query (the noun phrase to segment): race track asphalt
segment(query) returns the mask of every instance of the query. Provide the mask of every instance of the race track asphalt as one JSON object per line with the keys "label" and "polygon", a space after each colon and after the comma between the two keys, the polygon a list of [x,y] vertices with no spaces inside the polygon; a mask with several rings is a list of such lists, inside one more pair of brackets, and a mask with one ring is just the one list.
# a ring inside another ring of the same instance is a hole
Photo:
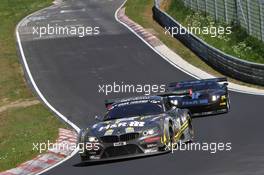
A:
{"label": "race track asphalt", "polygon": [[[61,5],[46,9],[28,18],[19,28],[19,32],[27,61],[35,82],[50,104],[80,128],[85,127],[94,122],[94,115],[104,113],[104,99],[129,96],[127,94],[111,94],[107,96],[98,92],[98,85],[124,82],[130,84],[161,84],[176,81],[193,79],[164,60],[126,28],[115,20],[114,13],[123,2],[123,0],[67,0]],[[131,175],[159,174],[232,175],[259,175],[264,174],[264,142],[263,137],[264,129],[263,125],[264,119],[264,97],[231,92],[231,112],[225,115],[193,119],[196,142],[232,142],[232,150],[213,154],[207,151],[179,151],[175,153],[137,159],[125,160],[102,164],[88,164],[80,166],[80,160],[78,155],[45,173],[52,175],[92,174],[99,175],[116,175],[120,174]],[[82,37],[64,37],[52,36],[40,38],[32,33],[32,26],[44,26],[48,24],[52,25],[71,26],[78,25],[100,27],[100,35]]]}

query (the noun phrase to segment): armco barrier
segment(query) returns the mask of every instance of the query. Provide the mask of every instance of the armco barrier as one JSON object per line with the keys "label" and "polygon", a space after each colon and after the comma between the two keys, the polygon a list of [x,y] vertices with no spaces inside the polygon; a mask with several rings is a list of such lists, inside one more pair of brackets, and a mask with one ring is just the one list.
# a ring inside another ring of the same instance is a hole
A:
{"label": "armco barrier", "polygon": [[[209,45],[202,40],[190,33],[184,34],[177,34],[173,36],[181,41],[185,45],[189,48],[195,53],[204,61],[211,66],[220,72],[230,77],[246,82],[264,86],[264,64],[259,64],[246,61],[237,58],[226,54],[219,50]],[[153,16],[154,20],[158,22],[162,27],[166,28],[173,27],[177,27],[179,31],[181,24],[159,8],[159,4],[163,1],[161,0],[155,0],[155,4],[153,8]]]}

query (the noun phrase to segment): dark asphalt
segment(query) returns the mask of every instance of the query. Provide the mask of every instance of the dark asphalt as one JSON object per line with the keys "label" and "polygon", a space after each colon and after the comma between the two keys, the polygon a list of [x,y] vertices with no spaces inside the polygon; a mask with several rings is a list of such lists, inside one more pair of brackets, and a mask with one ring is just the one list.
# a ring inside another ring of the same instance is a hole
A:
{"label": "dark asphalt", "polygon": [[[164,60],[127,29],[115,20],[114,13],[118,7],[122,4],[123,0],[76,0],[74,1],[66,1],[63,5],[51,8],[35,15],[27,25],[20,26],[19,30],[26,58],[36,83],[43,94],[52,105],[74,123],[80,127],[84,127],[94,121],[94,116],[104,111],[103,99],[124,96],[128,94],[112,94],[108,96],[98,92],[98,85],[124,81],[129,84],[160,84],[175,81],[193,79],[191,77],[178,70]],[[197,119],[193,120],[196,142],[232,142],[232,151],[213,154],[208,152],[196,151],[176,152],[176,153],[104,164],[79,166],[80,160],[78,155],[46,173],[60,175],[69,174],[112,174],[140,175],[151,174],[173,174],[220,175],[241,175],[264,174],[264,142],[263,138],[264,104],[264,97],[231,92],[231,110],[229,114]],[[28,30],[35,25],[39,26],[48,24],[69,25],[99,26],[101,33],[97,36],[88,36],[83,38],[73,37],[55,37],[38,39]]]}

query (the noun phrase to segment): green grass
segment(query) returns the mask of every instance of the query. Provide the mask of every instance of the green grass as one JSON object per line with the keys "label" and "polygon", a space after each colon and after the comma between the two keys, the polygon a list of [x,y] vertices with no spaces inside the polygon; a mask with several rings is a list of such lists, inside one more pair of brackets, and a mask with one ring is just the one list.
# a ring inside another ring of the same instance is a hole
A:
{"label": "green grass", "polygon": [[0,68],[0,105],[3,103],[25,98],[33,98],[31,93],[26,86],[22,77],[22,70],[18,60],[16,49],[15,40],[15,28],[17,23],[25,16],[32,12],[51,4],[52,0],[1,0],[0,7]]}
{"label": "green grass", "polygon": [[183,0],[173,0],[166,11],[170,15],[178,21],[184,26],[201,27],[199,28],[208,27],[232,27],[232,32],[230,35],[226,34],[222,35],[217,35],[216,37],[212,37],[212,35],[204,34],[197,34],[198,38],[199,37],[209,44],[217,48],[226,53],[234,56],[248,61],[260,63],[264,63],[264,43],[261,41],[253,37],[248,35],[246,31],[240,27],[231,24],[229,25],[222,22],[215,22],[213,18],[209,16],[205,16],[205,14],[201,12],[196,12],[184,6]]}
{"label": "green grass", "polygon": [[[40,142],[48,140],[55,140],[57,137],[59,127],[66,127],[61,122],[56,119],[43,105],[35,105],[25,108],[14,108],[0,113],[0,171],[12,168],[18,164],[34,157],[37,153],[32,151],[32,142]],[[16,51],[15,28],[17,23],[24,17],[32,12],[42,8],[51,4],[52,0],[1,0],[0,5],[0,107],[11,103],[15,101],[34,100],[35,98],[27,87],[23,77],[23,73]]]}
{"label": "green grass", "polygon": [[39,154],[35,149],[33,152],[33,143],[46,143],[48,139],[53,142],[55,137],[57,139],[58,131],[58,127],[63,127],[61,123],[56,120],[54,120],[54,116],[48,111],[43,109],[42,105],[36,105],[26,108],[15,108],[7,111],[0,114],[0,151],[0,171],[15,167],[20,163],[29,160]]}
{"label": "green grass", "polygon": [[[224,75],[218,72],[212,68],[204,62],[196,55],[189,49],[185,46],[178,40],[168,35],[165,35],[165,30],[154,20],[153,19],[152,14],[153,0],[128,0],[125,6],[126,8],[126,15],[131,19],[150,31],[166,45],[172,50],[188,62],[193,65],[215,76],[219,77],[224,76]],[[230,81],[239,84],[249,86],[249,87],[262,88],[263,90],[263,87],[250,84],[246,83],[230,78],[227,79]],[[163,6],[169,6],[171,0],[168,0],[166,5]]]}

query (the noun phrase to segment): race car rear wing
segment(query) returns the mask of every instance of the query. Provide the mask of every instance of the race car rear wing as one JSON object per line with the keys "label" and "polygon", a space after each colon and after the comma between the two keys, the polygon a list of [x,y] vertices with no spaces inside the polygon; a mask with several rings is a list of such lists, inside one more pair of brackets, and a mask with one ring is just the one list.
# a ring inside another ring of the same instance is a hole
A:
{"label": "race car rear wing", "polygon": [[176,96],[189,95],[193,92],[192,91],[191,89],[186,89],[182,90],[169,91],[162,93],[156,95],[158,96],[167,97],[172,96]]}
{"label": "race car rear wing", "polygon": [[170,90],[170,88],[184,88],[185,85],[186,87],[186,89],[190,89],[191,86],[200,85],[198,84],[209,82],[214,82],[221,83],[225,82],[226,87],[228,85],[227,80],[227,78],[226,77],[222,77],[220,78],[213,78],[209,79],[195,80],[188,81],[174,82],[168,84],[167,86],[167,90]]}

